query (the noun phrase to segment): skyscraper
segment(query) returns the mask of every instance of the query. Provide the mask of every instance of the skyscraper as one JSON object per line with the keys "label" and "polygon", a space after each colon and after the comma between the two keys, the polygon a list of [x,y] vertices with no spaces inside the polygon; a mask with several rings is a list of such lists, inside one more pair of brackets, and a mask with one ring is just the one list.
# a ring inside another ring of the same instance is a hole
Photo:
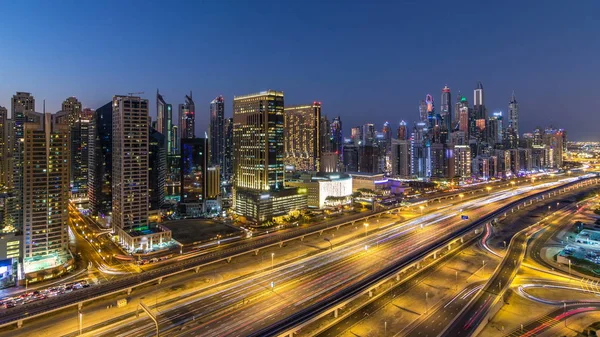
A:
{"label": "skyscraper", "polygon": [[488,118],[487,125],[485,129],[486,131],[486,139],[489,145],[493,146],[496,144],[503,144],[503,135],[504,131],[503,126],[503,119],[502,112],[495,112],[492,116]]}
{"label": "skyscraper", "polygon": [[113,146],[112,139],[112,120],[113,112],[112,101],[97,109],[92,118],[89,127],[88,150],[88,194],[90,209],[93,215],[106,215],[110,213],[112,209],[112,150]]}
{"label": "skyscraper", "polygon": [[70,177],[71,195],[74,197],[82,197],[87,196],[88,176],[88,161],[89,119],[83,115],[82,103],[75,97],[68,97],[61,104],[63,114],[67,116],[68,123],[70,127],[70,161],[71,165],[70,170]]}
{"label": "skyscraper", "polygon": [[[222,170],[224,163],[224,152],[225,148],[224,127],[225,120],[224,113],[224,99],[222,95],[214,99],[210,104],[210,116],[209,135],[210,157],[210,164],[213,166],[220,166]],[[224,171],[222,171],[223,175]]]}
{"label": "skyscraper", "polygon": [[400,124],[397,131],[397,136],[398,140],[407,140],[408,138],[408,134],[407,125],[405,121],[403,119],[400,123]]}
{"label": "skyscraper", "polygon": [[321,147],[320,126],[321,128],[321,102],[314,102],[311,104],[285,107],[284,130],[284,141],[285,161],[286,165],[293,165],[297,171],[319,171]]}
{"label": "skyscraper", "polygon": [[296,189],[284,189],[284,93],[279,91],[270,90],[259,93],[234,97],[233,103],[234,139],[234,208],[236,213],[258,223],[270,220],[273,216],[285,215],[291,210],[306,207],[306,194],[300,195]]}
{"label": "skyscraper", "polygon": [[157,131],[161,133],[164,137],[165,147],[164,145],[165,151],[164,155],[167,157],[171,155],[173,147],[172,142],[172,138],[171,134],[173,125],[172,122],[172,105],[167,103],[157,89],[156,99],[157,109]]}
{"label": "skyscraper", "polygon": [[513,129],[517,136],[517,138],[519,137],[518,118],[519,118],[518,109],[518,104],[515,96],[514,91],[513,91],[511,99],[509,103],[508,112],[508,119],[509,126]]}
{"label": "skyscraper", "polygon": [[13,126],[10,134],[12,149],[10,159],[13,162],[9,164],[12,168],[11,176],[12,180],[11,185],[15,192],[16,196],[14,211],[12,216],[18,229],[23,227],[23,165],[24,161],[23,152],[24,126],[27,121],[34,121],[28,115],[35,111],[35,99],[30,93],[24,92],[18,92],[12,97],[11,106],[11,113]]}
{"label": "skyscraper", "polygon": [[192,98],[192,94],[190,91],[190,95],[185,95],[185,103],[179,105],[180,131],[181,135],[180,136],[181,139],[186,138],[195,138],[195,106],[194,102]]}
{"label": "skyscraper", "polygon": [[284,92],[269,90],[260,93],[234,97],[233,105],[234,137],[235,187],[257,191],[269,191],[283,188],[284,178]]}
{"label": "skyscraper", "polygon": [[155,129],[150,128],[149,135],[149,163],[151,163],[148,168],[149,204],[149,210],[159,210],[164,203],[165,197],[166,162],[165,149],[166,144],[164,135]]}
{"label": "skyscraper", "polygon": [[410,170],[411,165],[410,152],[411,152],[409,140],[399,138],[392,140],[392,150],[391,157],[392,177],[409,178],[411,173]]}
{"label": "skyscraper", "polygon": [[441,102],[440,109],[440,115],[442,119],[443,125],[449,133],[452,129],[452,117],[453,117],[452,113],[451,92],[449,87],[445,86],[442,90]]}
{"label": "skyscraper", "polygon": [[419,112],[420,122],[427,122],[428,118],[428,106],[425,100],[421,100],[419,104]]}
{"label": "skyscraper", "polygon": [[486,114],[484,96],[484,92],[483,87],[481,82],[478,82],[477,85],[476,89],[474,89],[474,115],[476,120],[485,119],[486,119]]}
{"label": "skyscraper", "polygon": [[148,100],[133,96],[114,96],[112,104],[113,112],[112,123],[112,223],[117,235],[125,237],[131,236],[127,232],[148,226],[148,147],[149,133]]}
{"label": "skyscraper", "polygon": [[8,114],[8,110],[4,107],[0,106],[0,187],[5,187],[9,184],[7,178],[11,176],[6,173],[10,169],[8,155],[9,157],[8,141],[7,132]]}
{"label": "skyscraper", "polygon": [[233,160],[234,162],[233,153],[233,118],[228,118],[225,120],[224,129],[224,163],[221,169],[221,174],[223,178],[223,181],[229,181],[233,175]]}
{"label": "skyscraper", "polygon": [[361,143],[362,146],[373,146],[375,141],[375,128],[374,124],[369,123],[362,125],[362,129],[361,136],[362,136]]}
{"label": "skyscraper", "polygon": [[72,125],[79,119],[81,118],[82,109],[82,105],[80,101],[75,97],[69,97],[63,101],[61,105],[62,109],[60,110],[67,113],[68,119],[68,124]]}
{"label": "skyscraper", "polygon": [[181,186],[180,209],[181,213],[187,216],[197,217],[204,212],[204,208],[207,197],[207,169],[209,160],[208,157],[208,143],[206,138],[185,138],[181,140],[181,153],[180,172]]}
{"label": "skyscraper", "polygon": [[330,125],[331,131],[330,133],[332,138],[332,152],[338,153],[338,155],[342,156],[343,150],[344,141],[342,125],[341,117],[337,115],[333,120]]}
{"label": "skyscraper", "polygon": [[47,269],[49,264],[53,266],[61,265],[65,261],[59,258],[65,255],[68,244],[67,226],[68,218],[69,178],[69,124],[66,118],[64,124],[57,123],[58,115],[35,113],[30,113],[28,120],[23,126],[23,159],[26,164],[23,169],[22,189],[23,205],[24,263],[26,273],[34,272],[40,269]]}

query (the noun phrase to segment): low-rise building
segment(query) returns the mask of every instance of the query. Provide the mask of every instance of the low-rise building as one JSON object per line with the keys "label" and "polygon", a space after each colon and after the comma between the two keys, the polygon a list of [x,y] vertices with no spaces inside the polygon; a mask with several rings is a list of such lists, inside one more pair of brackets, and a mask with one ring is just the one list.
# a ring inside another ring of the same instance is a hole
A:
{"label": "low-rise building", "polygon": [[306,189],[307,193],[307,204],[309,208],[322,208],[339,204],[349,203],[353,192],[352,177],[347,174],[332,174],[320,173],[315,175],[303,175],[299,179],[290,181],[286,184],[290,186]]}

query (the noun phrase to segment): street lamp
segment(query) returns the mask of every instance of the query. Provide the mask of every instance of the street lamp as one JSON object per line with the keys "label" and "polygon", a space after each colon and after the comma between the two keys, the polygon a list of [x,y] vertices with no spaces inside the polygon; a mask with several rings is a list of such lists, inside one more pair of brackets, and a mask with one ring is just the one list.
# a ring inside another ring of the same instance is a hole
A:
{"label": "street lamp", "polygon": [[488,193],[489,194],[492,188],[489,186],[487,186],[486,189]]}
{"label": "street lamp", "polygon": [[423,208],[423,206],[419,206],[421,213],[422,215],[423,213],[424,206]]}
{"label": "street lamp", "polygon": [[274,253],[271,253],[271,257],[272,263],[271,269],[273,269],[274,265]]}
{"label": "street lamp", "polygon": [[462,201],[464,196],[465,195],[461,193],[460,195],[459,193],[459,196],[461,200],[462,203]]}
{"label": "street lamp", "polygon": [[369,224],[368,223],[364,223],[365,231],[365,237],[369,236],[368,235],[368,228]]}
{"label": "street lamp", "polygon": [[428,292],[426,292],[425,297],[425,302],[426,310],[426,314],[428,311]]}
{"label": "street lamp", "polygon": [[83,312],[79,311],[79,335],[82,335],[82,313]]}

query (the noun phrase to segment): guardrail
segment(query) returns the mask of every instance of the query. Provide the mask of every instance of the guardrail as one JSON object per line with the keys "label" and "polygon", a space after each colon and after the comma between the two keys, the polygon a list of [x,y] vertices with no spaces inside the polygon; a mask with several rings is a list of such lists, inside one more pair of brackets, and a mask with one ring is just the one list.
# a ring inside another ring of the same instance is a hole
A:
{"label": "guardrail", "polygon": [[439,240],[408,256],[401,262],[395,265],[390,266],[377,273],[371,275],[360,282],[351,286],[344,292],[337,293],[326,298],[303,309],[281,321],[259,330],[249,336],[255,337],[272,336],[293,336],[300,326],[304,326],[316,316],[320,315],[324,312],[331,312],[343,303],[366,293],[376,283],[381,279],[385,279],[396,274],[405,267],[414,263],[430,255],[432,251],[436,251],[445,247],[457,237],[463,236],[467,233],[503,214],[515,208],[519,207],[534,199],[544,199],[544,195],[550,195],[571,190],[583,186],[598,183],[598,178],[586,178],[588,179],[574,181],[530,196],[510,203],[476,221],[452,234],[448,234]]}

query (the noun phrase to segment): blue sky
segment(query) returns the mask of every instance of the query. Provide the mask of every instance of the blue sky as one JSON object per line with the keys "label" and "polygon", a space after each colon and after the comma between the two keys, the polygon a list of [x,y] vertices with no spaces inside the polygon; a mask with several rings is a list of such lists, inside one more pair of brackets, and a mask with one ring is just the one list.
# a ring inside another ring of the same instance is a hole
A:
{"label": "blue sky", "polygon": [[562,1],[364,1],[343,0],[305,1],[83,1],[3,2],[0,23],[0,105],[9,107],[12,94],[18,90],[34,93],[39,111],[45,98],[47,111],[57,111],[65,97],[76,96],[88,107],[96,108],[109,101],[114,94],[143,91],[153,103],[157,87],[174,107],[183,102],[185,94],[192,90],[197,108],[197,135],[208,127],[208,103],[217,95],[225,95],[227,115],[231,115],[232,97],[268,89],[284,90],[287,104],[323,101],[323,114],[342,117],[346,134],[352,126],[373,121],[379,130],[385,120],[397,126],[400,120],[414,121],[418,116],[417,104],[429,92],[438,101],[444,84],[450,86],[454,98],[459,90],[471,101],[477,81],[483,81],[488,112],[505,111],[513,88],[520,103],[521,131],[551,124],[566,128],[571,139],[600,140],[597,86],[600,75],[600,47],[597,14],[600,10],[600,1],[584,0],[573,3]]}

